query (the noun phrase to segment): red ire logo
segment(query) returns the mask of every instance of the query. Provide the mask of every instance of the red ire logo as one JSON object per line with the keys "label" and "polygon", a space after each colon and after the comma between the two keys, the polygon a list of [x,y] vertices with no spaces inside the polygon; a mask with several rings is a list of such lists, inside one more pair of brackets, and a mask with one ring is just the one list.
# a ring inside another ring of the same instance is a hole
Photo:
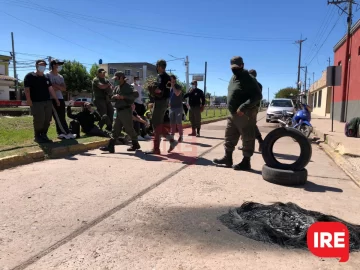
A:
{"label": "red ire logo", "polygon": [[315,256],[327,258],[340,258],[339,262],[347,262],[349,259],[349,233],[347,227],[343,223],[337,222],[317,222],[310,226],[307,232],[307,244],[309,249]]}

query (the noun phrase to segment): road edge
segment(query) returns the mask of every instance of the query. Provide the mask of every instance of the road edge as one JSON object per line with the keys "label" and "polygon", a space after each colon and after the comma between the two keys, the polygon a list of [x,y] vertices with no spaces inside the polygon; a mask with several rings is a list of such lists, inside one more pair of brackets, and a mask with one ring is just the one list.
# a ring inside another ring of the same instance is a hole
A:
{"label": "road edge", "polygon": [[[43,161],[47,159],[63,158],[70,155],[78,154],[82,153],[99,148],[108,144],[109,139],[104,139],[97,141],[72,145],[53,148],[49,154],[45,154],[45,152],[41,150],[30,152],[23,155],[16,155],[0,158],[0,171],[17,167],[19,166],[31,164],[31,163]],[[205,120],[201,123],[203,125],[225,120],[228,116],[223,116],[225,117],[220,118]],[[183,124],[183,128],[187,128],[191,127],[191,123]]]}
{"label": "road edge", "polygon": [[358,173],[353,170],[351,165],[349,165],[349,161],[348,161],[340,154],[330,146],[325,143],[326,144],[319,144],[318,147],[326,153],[334,162],[337,166],[341,168],[356,185],[360,188],[360,179]]}

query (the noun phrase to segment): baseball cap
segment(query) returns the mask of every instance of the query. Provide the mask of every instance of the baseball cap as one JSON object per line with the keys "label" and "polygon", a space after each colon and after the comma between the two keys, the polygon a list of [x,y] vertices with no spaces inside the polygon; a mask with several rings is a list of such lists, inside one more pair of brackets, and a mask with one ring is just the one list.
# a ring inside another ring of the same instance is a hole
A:
{"label": "baseball cap", "polygon": [[47,65],[46,61],[44,60],[37,60],[36,63],[36,65],[40,64],[44,64]]}
{"label": "baseball cap", "polygon": [[240,68],[240,66],[244,64],[243,59],[242,57],[238,56],[233,56],[235,57],[231,58],[231,68]]}
{"label": "baseball cap", "polygon": [[120,71],[116,71],[118,72],[115,72],[114,77],[111,79],[115,79],[117,77],[124,77],[126,80],[126,77],[124,73],[125,72]]}
{"label": "baseball cap", "polygon": [[97,71],[97,73],[100,73],[105,72],[106,74],[106,72],[103,68],[99,68]]}
{"label": "baseball cap", "polygon": [[64,63],[64,62],[57,59],[53,59],[51,62],[51,65],[55,65],[53,64],[59,65],[63,65]]}
{"label": "baseball cap", "polygon": [[250,71],[249,69],[249,74],[255,77],[257,77],[257,73],[256,70],[252,69]]}

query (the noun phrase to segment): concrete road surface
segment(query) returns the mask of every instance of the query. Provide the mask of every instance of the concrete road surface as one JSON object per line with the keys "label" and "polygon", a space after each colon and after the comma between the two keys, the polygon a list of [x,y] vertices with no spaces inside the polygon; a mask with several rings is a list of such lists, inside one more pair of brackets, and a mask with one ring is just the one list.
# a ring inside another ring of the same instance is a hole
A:
{"label": "concrete road surface", "polygon": [[[342,264],[333,259],[320,259],[305,251],[289,250],[251,240],[230,231],[216,219],[230,208],[240,206],[245,200],[268,204],[279,201],[296,203],[305,208],[333,215],[359,225],[360,190],[317,146],[313,144],[313,157],[308,167],[309,181],[305,187],[299,188],[276,186],[263,180],[261,174],[263,162],[261,155],[256,152],[252,160],[253,172],[241,172],[213,166],[211,160],[223,155],[223,140],[225,121],[203,126],[201,138],[188,138],[170,155],[165,152],[168,142],[164,142],[163,157],[148,157],[141,154],[126,153],[126,146],[116,146],[116,154],[104,154],[97,150],[64,159],[44,161],[0,172],[0,269],[28,269],[39,270],[62,269],[262,269],[360,269],[360,253],[351,253],[349,263]],[[297,146],[291,139],[279,143],[277,148],[282,150],[283,158],[290,158]],[[266,124],[262,118],[258,123],[264,135],[276,125]],[[234,159],[239,162],[242,156],[241,151],[236,151]],[[150,148],[151,142],[141,142],[143,150]]]}

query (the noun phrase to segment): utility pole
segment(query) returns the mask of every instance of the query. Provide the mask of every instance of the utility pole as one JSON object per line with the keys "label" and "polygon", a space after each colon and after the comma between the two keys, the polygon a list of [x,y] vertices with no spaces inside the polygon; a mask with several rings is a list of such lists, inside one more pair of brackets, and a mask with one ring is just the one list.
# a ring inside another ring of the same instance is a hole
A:
{"label": "utility pole", "polygon": [[332,65],[331,64],[331,60],[329,56],[328,62],[328,66]]}
{"label": "utility pole", "polygon": [[270,103],[269,94],[269,86],[268,88],[268,101],[267,99],[268,103]]}
{"label": "utility pole", "polygon": [[206,87],[207,73],[207,62],[205,62],[205,68],[204,83],[204,95],[206,95]]}
{"label": "utility pole", "polygon": [[185,64],[186,68],[186,85],[188,91],[189,88],[189,63],[188,56],[186,56]]}
{"label": "utility pole", "polygon": [[305,100],[304,104],[306,102],[307,98],[307,66],[303,67],[299,67],[302,69],[305,69],[305,73],[304,88],[304,98],[303,102]]}
{"label": "utility pole", "polygon": [[[348,78],[348,74],[350,55],[350,41],[352,22],[353,13],[352,12],[352,6],[354,2],[353,0],[344,0],[340,1],[328,1],[328,6],[329,4],[333,4],[335,5],[345,13],[348,15],[347,20],[347,28],[346,49],[345,53],[344,74],[344,78],[342,86],[343,86],[342,96],[341,109],[340,122],[346,122],[347,115],[347,108]],[[347,7],[348,12],[340,6],[338,5],[343,3],[348,3],[348,9]]]}
{"label": "utility pole", "polygon": [[51,64],[52,58],[53,57],[49,56],[48,57],[49,71],[51,68]]}
{"label": "utility pole", "polygon": [[166,70],[171,74],[172,74],[172,71],[176,71],[177,70],[168,69],[170,70]]}
{"label": "utility pole", "polygon": [[315,72],[313,72],[313,84],[315,82],[314,79]]}
{"label": "utility pole", "polygon": [[21,100],[21,96],[20,91],[18,88],[18,79],[16,67],[16,59],[15,54],[14,41],[14,37],[13,32],[11,32],[12,46],[12,54],[11,52],[12,57],[14,73],[14,78],[16,79],[15,84],[15,92],[16,98],[17,100]]}
{"label": "utility pole", "polygon": [[302,45],[303,42],[307,40],[307,38],[305,39],[301,39],[297,41],[295,41],[295,43],[300,44],[299,51],[298,69],[297,87],[297,88],[300,92],[300,84],[299,86],[300,79],[300,75],[301,61]]}

